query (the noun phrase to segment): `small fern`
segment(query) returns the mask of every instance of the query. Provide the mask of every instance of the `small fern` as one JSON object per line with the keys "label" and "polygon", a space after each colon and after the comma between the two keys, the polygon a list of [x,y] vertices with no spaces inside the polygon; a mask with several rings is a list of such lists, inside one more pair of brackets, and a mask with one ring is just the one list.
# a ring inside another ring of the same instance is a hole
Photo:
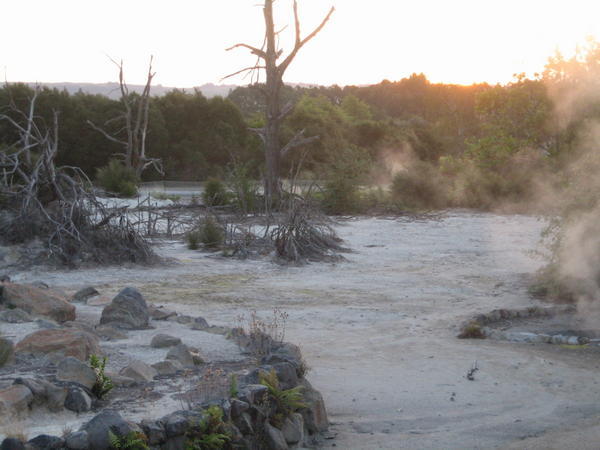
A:
{"label": "small fern", "polygon": [[96,354],[91,354],[89,362],[90,366],[94,371],[96,375],[96,381],[92,389],[93,394],[98,398],[101,399],[113,389],[114,385],[110,377],[105,374],[105,368],[107,360],[107,357],[102,358],[102,361]]}
{"label": "small fern", "polygon": [[209,407],[205,410],[206,416],[197,427],[194,427],[188,432],[186,444],[186,450],[220,450],[224,448],[227,443],[232,438],[226,433],[225,424],[223,420],[223,410],[218,406],[214,405]]}
{"label": "small fern", "polygon": [[278,416],[288,417],[294,412],[307,406],[304,402],[304,398],[302,392],[303,386],[297,386],[291,389],[283,390],[280,387],[276,372],[273,368],[269,373],[261,372],[260,377],[260,383],[267,387],[269,395],[276,402]]}
{"label": "small fern", "polygon": [[111,431],[109,431],[109,440],[111,448],[117,450],[145,450],[149,449],[145,437],[142,433],[132,431],[125,436],[119,436],[115,434]]}

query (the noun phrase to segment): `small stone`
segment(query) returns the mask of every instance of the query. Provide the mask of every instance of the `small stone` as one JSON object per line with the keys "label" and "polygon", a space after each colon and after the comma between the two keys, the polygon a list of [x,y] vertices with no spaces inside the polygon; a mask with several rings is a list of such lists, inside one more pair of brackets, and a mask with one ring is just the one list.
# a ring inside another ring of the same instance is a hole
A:
{"label": "small stone", "polygon": [[174,413],[167,416],[161,420],[164,424],[167,439],[168,438],[183,435],[189,427],[189,423],[188,419],[177,413]]}
{"label": "small stone", "polygon": [[100,320],[100,324],[104,324],[111,323],[120,328],[131,329],[148,329],[149,317],[148,308],[145,300],[141,293],[134,288],[128,287],[122,290],[112,301],[112,302],[103,309],[102,315]]}
{"label": "small stone", "polygon": [[35,404],[45,406],[51,411],[59,411],[63,409],[67,393],[67,389],[64,387],[55,385],[45,380],[41,379],[17,378],[14,382],[15,385],[20,384],[25,386],[30,389],[34,397],[33,402]]}
{"label": "small stone", "polygon": [[0,390],[0,417],[4,416],[7,417],[13,415],[23,415],[28,411],[29,407],[33,401],[33,394],[30,389],[23,385],[13,385],[3,390]]}
{"label": "small stone", "polygon": [[94,331],[102,339],[108,341],[112,341],[124,339],[128,338],[127,333],[115,327],[110,325],[97,325]]}
{"label": "small stone", "polygon": [[150,305],[148,309],[151,318],[158,321],[167,320],[172,317],[176,316],[177,314],[176,312],[162,307],[158,307],[154,305]]}
{"label": "small stone", "polygon": [[106,450],[110,449],[109,431],[118,436],[126,436],[138,428],[123,419],[119,413],[113,410],[106,409],[95,416],[80,429],[80,431],[86,431],[88,435],[89,450]]}
{"label": "small stone", "polygon": [[83,450],[87,449],[89,444],[88,441],[88,433],[85,431],[76,431],[68,434],[65,438],[65,445],[68,449],[75,450]]}
{"label": "small stone", "polygon": [[155,421],[146,420],[142,420],[141,425],[142,429],[148,440],[148,445],[158,445],[164,443],[166,436],[164,427],[161,422]]}
{"label": "small stone", "polygon": [[26,312],[18,308],[10,309],[0,312],[0,320],[9,323],[21,323],[32,322],[33,318]]}
{"label": "small stone", "polygon": [[182,343],[181,339],[177,337],[172,336],[165,334],[156,334],[152,339],[151,343],[151,347],[155,348],[159,348],[172,347]]}
{"label": "small stone", "polygon": [[190,325],[190,329],[191,328],[195,330],[203,330],[209,328],[209,325],[207,321],[202,317],[196,317]]}
{"label": "small stone", "polygon": [[152,381],[154,377],[158,375],[158,373],[155,369],[141,361],[135,360],[128,366],[120,371],[120,375],[133,379],[137,381],[146,382]]}
{"label": "small stone", "polygon": [[36,319],[38,320],[34,320],[40,329],[57,329],[61,327],[55,322],[48,320],[40,319]]}
{"label": "small stone", "polygon": [[112,301],[112,299],[106,296],[97,296],[91,298],[86,301],[86,304],[89,306],[103,307],[109,305]]}
{"label": "small stone", "polygon": [[63,448],[64,440],[60,438],[55,436],[45,435],[40,435],[32,439],[27,442],[28,446],[30,446],[35,449],[46,450],[60,449]]}
{"label": "small stone", "polygon": [[81,384],[90,390],[96,382],[96,373],[92,368],[78,359],[73,357],[67,357],[60,362],[57,367],[57,379],[62,381],[75,382]]}
{"label": "small stone", "polygon": [[78,387],[71,387],[68,392],[65,401],[64,405],[67,410],[73,411],[77,413],[86,412],[90,410],[92,405],[92,401],[90,397],[82,388]]}
{"label": "small stone", "polygon": [[115,373],[113,373],[107,372],[106,374],[112,381],[114,386],[125,387],[132,387],[137,385],[138,381],[132,378]]}
{"label": "small stone", "polygon": [[261,384],[248,384],[242,388],[239,394],[239,399],[251,405],[256,403],[260,403],[268,394],[268,388]]}
{"label": "small stone", "polygon": [[174,320],[178,323],[183,324],[188,324],[193,322],[194,318],[190,316],[184,315],[177,315]]}
{"label": "small stone", "polygon": [[249,404],[243,401],[236,399],[232,399],[230,400],[231,406],[231,413],[232,417],[239,417],[242,413],[246,411],[250,408]]}
{"label": "small stone", "polygon": [[84,302],[93,297],[101,295],[95,288],[91,286],[87,286],[77,291],[71,298],[71,302]]}
{"label": "small stone", "polygon": [[180,362],[185,368],[191,368],[195,367],[194,359],[188,348],[185,344],[180,344],[170,349],[166,356],[166,360],[176,360]]}

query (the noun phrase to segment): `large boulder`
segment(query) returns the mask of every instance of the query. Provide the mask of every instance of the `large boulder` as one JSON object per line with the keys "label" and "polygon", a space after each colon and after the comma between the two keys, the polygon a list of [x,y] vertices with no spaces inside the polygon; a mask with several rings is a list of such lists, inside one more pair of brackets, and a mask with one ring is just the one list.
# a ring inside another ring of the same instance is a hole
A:
{"label": "large boulder", "polygon": [[30,389],[23,385],[13,385],[0,391],[0,425],[5,425],[15,417],[24,415],[28,410],[34,398]]}
{"label": "large boulder", "polygon": [[324,401],[321,394],[311,386],[307,380],[302,380],[301,385],[304,387],[302,391],[304,402],[307,406],[300,411],[303,417],[306,427],[310,434],[314,434],[328,430],[329,424]]}
{"label": "large boulder", "polygon": [[113,299],[111,303],[104,308],[101,317],[100,324],[112,324],[118,327],[128,329],[144,329],[148,328],[149,320],[149,311],[145,300],[141,293],[134,288],[126,287]]}
{"label": "large boulder", "polygon": [[102,354],[97,337],[84,331],[75,329],[50,329],[35,332],[27,336],[17,344],[16,349],[17,353],[31,354],[35,356],[60,356],[64,357],[71,356],[83,361],[87,361],[92,354],[98,355]]}
{"label": "large boulder", "polygon": [[75,320],[76,314],[76,308],[65,298],[55,292],[38,288],[30,285],[23,285],[12,283],[3,283],[0,287],[0,302],[8,307],[19,308],[30,314],[48,317],[59,322]]}
{"label": "large boulder", "polygon": [[90,366],[78,359],[70,356],[60,361],[57,367],[57,372],[56,376],[59,381],[75,382],[84,386],[88,389],[92,389],[92,388],[96,382],[96,373]]}
{"label": "large boulder", "polygon": [[154,377],[158,375],[157,370],[141,361],[135,360],[126,367],[120,371],[120,375],[130,378],[137,381],[146,382],[152,381]]}
{"label": "large boulder", "polygon": [[0,312],[0,320],[9,323],[19,323],[32,322],[33,318],[26,312],[18,308],[13,308],[15,309],[10,309]]}
{"label": "large boulder", "polygon": [[109,438],[109,431],[116,435],[125,437],[131,433],[138,430],[134,425],[124,420],[118,412],[111,410],[103,410],[88,422],[81,427],[80,431],[86,431],[88,436],[89,450],[107,450],[112,449]]}
{"label": "large boulder", "polygon": [[29,378],[17,378],[14,382],[15,385],[24,385],[33,393],[33,405],[44,406],[51,411],[61,411],[63,408],[67,394],[67,390],[65,387],[56,385],[40,378],[33,379]]}
{"label": "large boulder", "polygon": [[180,343],[169,350],[166,356],[166,360],[173,360],[177,361],[182,364],[186,368],[192,368],[196,365],[193,356],[185,344]]}
{"label": "large boulder", "polygon": [[86,412],[90,410],[92,406],[92,399],[82,387],[72,386],[68,391],[64,404],[65,408],[71,411],[78,413]]}

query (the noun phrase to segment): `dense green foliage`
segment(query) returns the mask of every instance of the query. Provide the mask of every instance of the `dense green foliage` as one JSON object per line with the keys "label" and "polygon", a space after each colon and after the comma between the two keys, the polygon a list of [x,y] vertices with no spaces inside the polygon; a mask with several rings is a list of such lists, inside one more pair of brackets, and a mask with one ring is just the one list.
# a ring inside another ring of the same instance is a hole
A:
{"label": "dense green foliage", "polygon": [[110,160],[107,166],[102,167],[97,170],[96,178],[98,183],[106,192],[124,197],[134,197],[137,193],[137,178],[133,169],[125,167],[123,163],[117,160]]}

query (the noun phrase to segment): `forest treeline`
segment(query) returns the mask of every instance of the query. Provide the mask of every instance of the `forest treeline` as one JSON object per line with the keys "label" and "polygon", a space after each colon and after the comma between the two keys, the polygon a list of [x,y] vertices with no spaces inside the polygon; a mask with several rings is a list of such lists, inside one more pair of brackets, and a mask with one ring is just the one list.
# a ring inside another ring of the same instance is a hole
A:
{"label": "forest treeline", "polygon": [[[560,186],[562,169],[577,156],[581,131],[591,119],[600,117],[600,101],[590,103],[590,96],[585,96],[586,108],[576,108],[566,94],[599,76],[600,57],[599,44],[593,44],[569,60],[557,55],[550,59],[544,73],[531,77],[517,75],[512,82],[502,85],[479,84],[468,86],[432,83],[422,74],[368,86],[284,87],[281,103],[293,102],[295,107],[284,123],[281,139],[285,143],[300,130],[305,130],[305,136],[319,136],[318,140],[295,150],[283,163],[283,170],[300,170],[301,177],[328,180],[330,190],[338,196],[347,195],[331,208],[332,212],[343,212],[359,202],[360,185],[392,186],[392,202],[407,208],[454,206],[490,208],[499,202],[522,203],[533,199],[548,180]],[[261,85],[235,88],[227,98],[206,98],[198,91],[175,90],[150,100],[147,146],[147,156],[163,159],[164,175],[150,169],[143,174],[143,180],[204,180],[210,177],[225,178],[236,168],[241,168],[259,180],[264,160],[261,140],[250,130],[264,125],[264,105]],[[36,113],[50,125],[53,110],[59,111],[59,165],[78,166],[94,180],[98,169],[108,164],[122,149],[91,126],[89,122],[100,125],[113,135],[119,135],[121,124],[116,119],[122,112],[122,102],[102,96],[43,88],[37,97]],[[16,110],[26,111],[34,92],[25,84],[9,84],[0,89],[0,108],[16,121],[26,120]],[[8,149],[20,138],[9,121],[0,121],[0,148]],[[573,117],[565,118],[566,110],[578,110]],[[377,203],[377,193],[371,193],[372,202]]]}

